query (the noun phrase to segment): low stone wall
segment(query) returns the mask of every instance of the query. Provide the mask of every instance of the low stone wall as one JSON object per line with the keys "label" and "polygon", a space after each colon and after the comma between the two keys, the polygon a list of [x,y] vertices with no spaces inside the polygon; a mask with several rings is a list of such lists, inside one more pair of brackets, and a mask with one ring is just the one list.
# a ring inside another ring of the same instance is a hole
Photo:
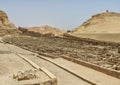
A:
{"label": "low stone wall", "polygon": [[72,58],[65,56],[61,56],[65,59],[68,60],[81,65],[85,66],[89,68],[91,68],[95,70],[99,71],[106,74],[120,79],[120,72],[118,72],[114,70],[101,67],[91,63],[80,60]]}
{"label": "low stone wall", "polygon": [[51,79],[48,80],[41,82],[36,81],[38,82],[30,80],[25,81],[21,81],[20,85],[57,85],[57,81],[55,81]]}
{"label": "low stone wall", "polygon": [[40,55],[42,55],[53,59],[58,58],[58,56],[54,56],[46,53],[36,52],[37,53]]}
{"label": "low stone wall", "polygon": [[57,85],[57,81],[55,80],[50,80],[40,83],[40,85]]}

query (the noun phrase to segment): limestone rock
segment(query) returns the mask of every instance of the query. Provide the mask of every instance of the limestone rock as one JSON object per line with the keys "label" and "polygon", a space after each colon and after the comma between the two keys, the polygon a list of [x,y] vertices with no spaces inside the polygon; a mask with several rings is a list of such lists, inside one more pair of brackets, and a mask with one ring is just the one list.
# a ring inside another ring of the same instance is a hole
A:
{"label": "limestone rock", "polygon": [[14,24],[10,22],[7,15],[4,11],[0,10],[0,28],[1,28],[5,29],[3,28],[8,29],[10,28],[11,30],[11,28],[14,29],[16,28]]}

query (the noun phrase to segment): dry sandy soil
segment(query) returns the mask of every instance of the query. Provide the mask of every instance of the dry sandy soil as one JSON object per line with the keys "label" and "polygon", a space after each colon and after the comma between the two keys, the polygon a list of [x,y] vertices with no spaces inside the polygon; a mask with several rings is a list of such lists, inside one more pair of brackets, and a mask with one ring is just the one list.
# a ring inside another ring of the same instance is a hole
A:
{"label": "dry sandy soil", "polygon": [[[0,85],[24,85],[24,84],[20,84],[24,82],[17,82],[17,81],[13,79],[13,74],[19,71],[24,71],[33,69],[34,68],[30,66],[27,62],[23,60],[14,53],[19,53],[24,56],[28,59],[32,60],[34,62],[41,67],[46,67],[48,69],[57,76],[58,80],[58,85],[76,85],[74,84],[81,85],[92,85],[84,81],[70,73],[64,70],[49,62],[39,58],[34,55],[36,54],[29,51],[23,49],[13,45],[8,44],[0,43]],[[40,80],[36,80],[40,82],[41,81],[47,81],[49,78],[45,73],[41,72],[39,72],[40,78]],[[26,82],[27,82],[26,80],[25,84]]]}
{"label": "dry sandy soil", "polygon": [[[35,73],[35,67],[34,69],[30,64],[29,64],[17,55],[15,54],[18,53],[30,56],[35,56],[35,54],[26,50],[20,48],[16,46],[8,44],[0,43],[0,85],[25,85],[25,83],[36,82],[34,83],[39,82],[39,83],[41,82],[48,81],[50,79],[44,72],[40,71],[37,71],[37,69]],[[21,71],[22,73],[22,74],[20,73]],[[25,80],[27,81],[24,81]]]}
{"label": "dry sandy soil", "polygon": [[91,33],[75,33],[70,35],[83,38],[88,38],[98,40],[105,41],[116,42],[120,42],[120,33],[93,33],[95,34]]}
{"label": "dry sandy soil", "polygon": [[20,58],[14,53],[13,52],[9,47],[5,44],[0,43],[0,84],[3,85],[17,85],[15,84],[19,85],[21,85],[16,83],[18,82],[12,79],[14,78],[12,78],[14,73],[18,72],[19,71],[23,71],[31,69],[33,69],[33,67],[32,67],[26,62]]}

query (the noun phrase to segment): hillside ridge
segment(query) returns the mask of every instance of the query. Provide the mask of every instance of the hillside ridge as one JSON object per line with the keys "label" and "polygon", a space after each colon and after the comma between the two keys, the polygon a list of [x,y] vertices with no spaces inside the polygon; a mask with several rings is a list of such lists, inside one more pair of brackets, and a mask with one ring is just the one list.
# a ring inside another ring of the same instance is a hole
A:
{"label": "hillside ridge", "polygon": [[78,27],[74,29],[73,29],[72,33],[120,33],[120,13],[112,12],[104,12],[106,13],[102,13],[94,15],[89,19],[83,23],[83,24]]}

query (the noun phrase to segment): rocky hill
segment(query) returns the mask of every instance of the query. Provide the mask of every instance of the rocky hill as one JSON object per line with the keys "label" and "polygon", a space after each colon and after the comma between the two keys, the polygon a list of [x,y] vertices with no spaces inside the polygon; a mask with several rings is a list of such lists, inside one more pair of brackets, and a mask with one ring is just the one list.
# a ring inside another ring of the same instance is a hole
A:
{"label": "rocky hill", "polygon": [[107,12],[103,13],[94,15],[89,19],[81,25],[73,30],[72,33],[120,33],[120,13],[112,12]]}
{"label": "rocky hill", "polygon": [[0,28],[1,28],[5,29],[3,28],[8,29],[15,29],[16,28],[14,24],[10,22],[7,15],[4,11],[0,10]]}
{"label": "rocky hill", "polygon": [[63,35],[64,31],[60,30],[57,28],[46,25],[45,26],[37,27],[30,27],[26,28],[28,31],[29,32],[39,33],[44,35],[51,34],[55,36]]}

